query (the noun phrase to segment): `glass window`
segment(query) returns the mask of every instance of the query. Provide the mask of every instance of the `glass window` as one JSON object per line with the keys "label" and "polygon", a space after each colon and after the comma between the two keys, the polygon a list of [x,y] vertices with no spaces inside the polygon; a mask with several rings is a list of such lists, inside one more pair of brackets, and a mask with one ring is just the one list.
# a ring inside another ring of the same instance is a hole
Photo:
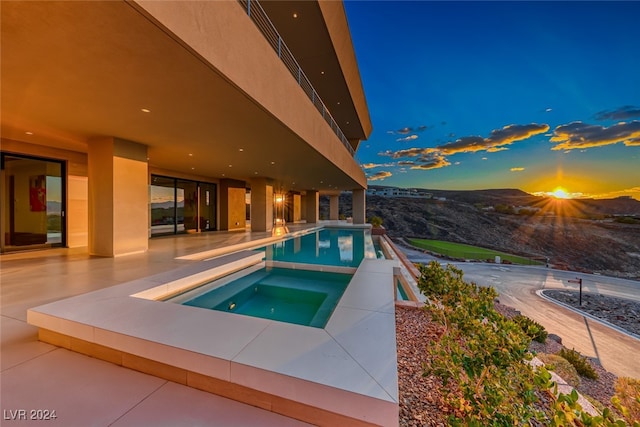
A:
{"label": "glass window", "polygon": [[65,227],[64,166],[63,162],[2,153],[2,167],[2,251],[25,249],[44,248],[54,246],[61,246],[65,244]]}
{"label": "glass window", "polygon": [[152,175],[150,190],[151,232],[152,236],[157,235],[215,230],[216,219],[215,215],[216,209],[216,184],[202,183],[195,181]]}

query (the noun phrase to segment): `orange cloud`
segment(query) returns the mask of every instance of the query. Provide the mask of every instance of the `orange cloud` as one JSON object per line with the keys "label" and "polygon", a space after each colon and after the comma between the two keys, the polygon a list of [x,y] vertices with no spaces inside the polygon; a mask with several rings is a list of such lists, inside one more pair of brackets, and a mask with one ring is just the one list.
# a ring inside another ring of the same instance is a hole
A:
{"label": "orange cloud", "polygon": [[392,173],[388,171],[381,171],[367,177],[368,180],[371,181],[383,180],[393,175],[392,174]]}
{"label": "orange cloud", "polygon": [[422,157],[419,161],[410,168],[423,170],[436,169],[444,167],[451,165],[451,164],[445,157],[438,153],[434,153]]}
{"label": "orange cloud", "polygon": [[640,121],[635,120],[627,123],[623,122],[607,127],[596,125],[590,125],[579,121],[556,127],[554,134],[550,141],[557,144],[551,150],[563,150],[584,149],[622,143],[628,146],[636,146],[640,145]]}
{"label": "orange cloud", "polygon": [[514,167],[510,168],[510,171],[513,172],[518,172],[523,171],[526,169],[523,167]]}
{"label": "orange cloud", "polygon": [[417,147],[395,151],[388,150],[378,154],[383,156],[387,156],[397,159],[409,157],[421,157],[411,169],[431,169],[444,167],[452,164],[444,157],[459,153],[476,152],[480,151],[493,152],[503,151],[508,149],[506,146],[518,141],[527,139],[537,134],[544,133],[549,130],[549,125],[532,123],[525,125],[508,125],[500,129],[493,130],[490,135],[486,138],[479,136],[468,136],[459,138],[456,141],[434,147],[417,148]]}
{"label": "orange cloud", "polygon": [[393,167],[394,165],[394,163],[387,163],[381,164],[371,163],[367,163],[365,164],[361,164],[361,167],[366,170],[366,169],[370,169],[380,167]]}

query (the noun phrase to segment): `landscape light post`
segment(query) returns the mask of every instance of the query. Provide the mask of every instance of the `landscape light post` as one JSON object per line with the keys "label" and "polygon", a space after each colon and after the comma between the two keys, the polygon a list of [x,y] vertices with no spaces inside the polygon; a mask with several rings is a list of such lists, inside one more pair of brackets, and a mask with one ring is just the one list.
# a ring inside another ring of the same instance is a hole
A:
{"label": "landscape light post", "polygon": [[568,282],[571,283],[578,283],[579,285],[579,306],[582,306],[582,278],[577,278],[574,280],[569,279]]}

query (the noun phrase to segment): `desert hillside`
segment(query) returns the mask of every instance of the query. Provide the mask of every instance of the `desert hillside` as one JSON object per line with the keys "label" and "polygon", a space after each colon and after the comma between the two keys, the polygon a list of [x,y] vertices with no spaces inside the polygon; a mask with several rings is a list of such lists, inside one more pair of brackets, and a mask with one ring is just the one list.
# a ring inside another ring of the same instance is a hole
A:
{"label": "desert hillside", "polygon": [[[384,226],[391,237],[417,237],[450,241],[480,246],[529,257],[548,257],[551,263],[557,266],[579,271],[599,272],[603,274],[640,279],[640,202],[632,199],[594,200],[558,200],[533,196],[517,190],[453,191],[433,191],[433,196],[447,200],[374,196],[367,197],[367,219],[377,215],[382,218]],[[350,215],[351,207],[351,195],[343,194],[340,199],[340,212]],[[321,204],[321,217],[328,218],[328,202]],[[628,215],[623,221],[617,215]]]}

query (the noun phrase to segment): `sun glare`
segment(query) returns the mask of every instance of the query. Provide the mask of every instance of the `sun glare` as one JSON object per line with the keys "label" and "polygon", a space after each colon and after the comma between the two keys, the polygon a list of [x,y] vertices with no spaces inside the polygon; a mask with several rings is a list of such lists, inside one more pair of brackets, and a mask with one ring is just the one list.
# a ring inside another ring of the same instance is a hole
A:
{"label": "sun glare", "polygon": [[561,187],[557,187],[551,194],[556,198],[559,199],[566,199],[570,198],[570,197],[566,190]]}

